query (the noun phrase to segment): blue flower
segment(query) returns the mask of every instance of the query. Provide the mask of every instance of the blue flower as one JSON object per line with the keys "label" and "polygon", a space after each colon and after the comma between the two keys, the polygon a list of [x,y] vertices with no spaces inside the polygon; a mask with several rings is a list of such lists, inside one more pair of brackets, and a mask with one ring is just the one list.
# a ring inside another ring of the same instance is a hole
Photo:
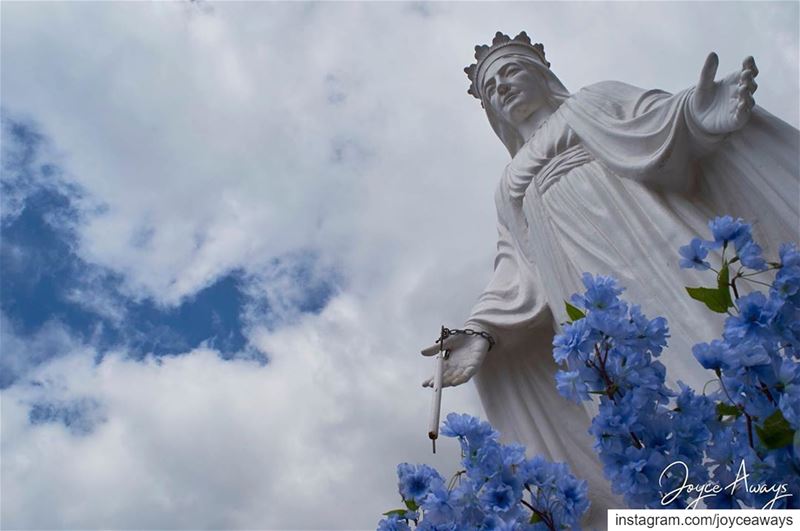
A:
{"label": "blue flower", "polygon": [[658,356],[666,345],[669,334],[668,324],[666,318],[660,317],[650,320],[642,313],[639,305],[633,305],[630,309],[630,319],[634,328],[633,332],[635,341],[628,343],[634,349],[650,352],[653,356]]}
{"label": "blue flower", "polygon": [[481,421],[475,417],[465,414],[450,413],[447,416],[441,430],[442,435],[450,437],[457,437],[467,444],[470,451],[476,450],[484,445],[489,441],[497,439],[498,433],[493,429],[489,423]]}
{"label": "blue flower", "polygon": [[589,508],[590,503],[588,497],[588,483],[584,480],[577,480],[574,476],[567,474],[559,477],[556,485],[560,492],[560,498],[563,503],[562,507],[563,511],[559,516],[560,521],[556,528],[566,527],[570,529],[574,529],[578,518],[581,515]]}
{"label": "blue flower", "polygon": [[393,514],[388,517],[381,520],[378,525],[377,531],[410,531],[411,529],[406,522],[401,520],[399,516],[395,514]]}
{"label": "blue flower", "polygon": [[571,357],[576,357],[580,358],[580,355],[590,352],[594,345],[594,341],[592,337],[592,331],[588,323],[585,319],[581,319],[572,323],[564,325],[562,333],[556,335],[553,341],[553,356],[556,362],[560,363],[567,360]]}
{"label": "blue flower", "polygon": [[625,450],[626,461],[619,472],[617,479],[612,485],[612,489],[616,492],[624,495],[636,497],[643,488],[647,488],[650,481],[645,472],[645,468],[647,464],[650,451],[643,448],[635,448],[631,446]]}
{"label": "blue flower", "polygon": [[493,479],[484,486],[479,498],[487,508],[494,512],[503,513],[511,509],[519,500],[513,487],[499,479]]}
{"label": "blue flower", "polygon": [[[800,385],[800,364],[797,363],[788,358],[783,360],[778,370],[777,380],[781,387],[785,389],[791,385],[796,384]],[[798,390],[800,390],[799,386]]]}
{"label": "blue flower", "polygon": [[710,343],[697,343],[692,349],[692,353],[699,363],[706,369],[717,371],[728,368],[730,365],[728,360],[733,356],[725,343],[719,340],[715,340]]}
{"label": "blue flower", "polygon": [[398,486],[400,493],[404,500],[413,502],[420,504],[427,495],[430,488],[433,482],[443,482],[443,480],[437,471],[427,465],[413,465],[406,463],[400,463],[397,468],[397,473],[399,481]]}
{"label": "blue flower", "polygon": [[[413,511],[400,511],[380,521],[377,531],[407,531],[412,520],[417,531],[455,531],[465,529],[493,529],[513,531],[538,528],[528,525],[531,513],[521,502],[525,486],[538,489],[530,502],[562,528],[578,529],[577,524],[589,505],[585,482],[577,480],[564,463],[550,463],[539,457],[526,461],[524,447],[518,444],[501,445],[497,440],[498,435],[489,424],[469,415],[449,414],[441,430],[461,440],[468,448],[463,462],[466,474],[459,473],[455,485],[447,488],[436,470],[426,465],[413,465],[406,463],[398,465],[399,490],[404,501],[417,504]],[[475,443],[471,448],[468,439]]]}
{"label": "blue flower", "polygon": [[615,306],[605,311],[592,311],[588,313],[586,320],[591,327],[596,331],[613,339],[615,343],[619,344],[623,343],[635,334],[635,328],[628,316],[628,308],[626,303],[619,301]]}
{"label": "blue flower", "polygon": [[767,351],[762,344],[750,341],[740,343],[732,349],[731,368],[741,367],[748,368],[764,365],[769,365],[772,361]]}
{"label": "blue flower", "polygon": [[450,500],[453,505],[459,509],[460,513],[458,520],[462,528],[471,528],[478,527],[484,518],[484,514],[477,496],[478,485],[467,476],[461,478],[459,484],[450,492]]}
{"label": "blue flower", "polygon": [[588,273],[583,273],[582,278],[586,291],[583,296],[573,296],[572,300],[578,306],[587,310],[606,310],[618,308],[620,304],[619,296],[624,290],[613,277],[600,275],[594,276]]}
{"label": "blue flower", "polygon": [[461,531],[464,527],[459,526],[457,522],[453,522],[453,521],[436,523],[426,518],[415,529],[415,531]]}
{"label": "blue flower", "polygon": [[737,435],[734,425],[721,426],[712,433],[712,438],[711,443],[706,450],[707,457],[714,463],[724,465],[732,462],[736,453],[735,447]]}
{"label": "blue flower", "polygon": [[751,226],[738,217],[735,221],[731,216],[721,216],[709,222],[709,227],[714,238],[714,242],[708,242],[710,248],[714,249],[719,248],[731,241],[735,243],[737,250],[741,249],[745,244],[751,240]]}
{"label": "blue flower", "polygon": [[758,244],[752,241],[748,241],[738,252],[738,255],[742,264],[743,265],[751,269],[762,271],[767,269],[767,264],[762,255],[762,249]]}
{"label": "blue flower", "polygon": [[598,414],[594,417],[590,430],[596,437],[601,438],[607,435],[620,434],[628,435],[638,420],[637,411],[632,407],[628,401],[622,400],[616,404],[604,398],[599,407]]}
{"label": "blue flower", "polygon": [[463,463],[467,470],[469,477],[477,481],[484,481],[495,476],[501,472],[503,468],[503,457],[500,443],[496,441],[490,441],[477,450],[465,455]]}
{"label": "blue flower", "polygon": [[772,293],[782,298],[787,299],[796,295],[800,290],[800,267],[792,267],[788,268],[782,268],[778,273],[772,287]]}
{"label": "blue flower", "polygon": [[578,403],[585,400],[589,400],[588,388],[581,378],[579,371],[559,371],[556,373],[557,391],[563,396],[568,399]]}
{"label": "blue flower", "polygon": [[705,242],[698,238],[694,238],[689,245],[680,247],[679,252],[682,257],[679,263],[681,268],[692,268],[700,270],[706,270],[710,268],[710,264],[704,260],[708,254],[708,249]]}
{"label": "blue flower", "polygon": [[795,243],[785,243],[780,246],[779,252],[781,267],[800,267],[800,252]]}
{"label": "blue flower", "polygon": [[793,429],[798,430],[800,429],[800,385],[794,384],[786,388],[780,399],[779,407],[785,419]]}
{"label": "blue flower", "polygon": [[546,488],[555,483],[556,478],[551,464],[541,456],[536,456],[522,463],[520,474],[523,481],[527,484],[541,488]]}
{"label": "blue flower", "polygon": [[648,448],[660,451],[668,451],[672,446],[674,434],[669,417],[665,412],[661,411],[660,414],[648,416],[641,420],[643,429],[639,435]]}
{"label": "blue flower", "polygon": [[456,508],[451,499],[450,492],[443,483],[438,482],[434,482],[421,505],[424,512],[425,520],[428,524],[435,524],[439,525],[454,521],[456,516]]}
{"label": "blue flower", "polygon": [[754,292],[739,298],[736,302],[739,310],[739,315],[726,318],[724,336],[726,340],[737,342],[745,339],[763,335],[763,333],[768,332],[769,321],[773,314],[767,304],[767,299],[763,293],[759,292]]}
{"label": "blue flower", "polygon": [[511,467],[515,467],[522,464],[525,460],[525,447],[519,444],[513,443],[501,445],[501,457],[503,466],[507,469]]}

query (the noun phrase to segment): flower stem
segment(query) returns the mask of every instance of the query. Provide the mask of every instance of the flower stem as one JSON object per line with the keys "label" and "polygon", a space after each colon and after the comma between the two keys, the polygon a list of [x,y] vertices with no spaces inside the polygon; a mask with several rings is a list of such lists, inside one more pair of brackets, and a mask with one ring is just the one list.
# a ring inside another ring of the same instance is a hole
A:
{"label": "flower stem", "polygon": [[538,510],[531,504],[522,499],[521,503],[530,509],[534,514],[538,516],[545,525],[552,531],[556,531],[552,519],[549,515]]}

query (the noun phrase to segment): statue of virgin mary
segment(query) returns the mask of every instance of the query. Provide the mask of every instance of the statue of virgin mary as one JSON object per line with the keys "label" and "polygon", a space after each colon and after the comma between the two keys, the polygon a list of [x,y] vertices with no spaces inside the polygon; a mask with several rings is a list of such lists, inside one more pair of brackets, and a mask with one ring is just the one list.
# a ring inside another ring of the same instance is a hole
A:
{"label": "statue of virgin mary", "polygon": [[[776,256],[779,243],[798,240],[800,229],[800,187],[798,161],[800,138],[798,131],[754,104],[757,69],[752,57],[745,59],[741,70],[716,81],[717,55],[709,54],[696,85],[676,94],[641,89],[615,81],[600,82],[571,95],[551,70],[541,44],[533,44],[524,32],[512,39],[498,32],[491,45],[476,46],[476,63],[465,69],[471,82],[468,92],[480,100],[491,126],[512,156],[496,187],[498,242],[493,277],[474,307],[464,327],[483,334],[450,335],[443,344],[450,353],[444,364],[443,386],[458,385],[473,377],[488,419],[508,440],[526,445],[529,453],[569,463],[574,474],[588,480],[592,508],[586,525],[605,529],[607,508],[624,508],[623,501],[611,493],[587,431],[594,412],[563,399],[555,389],[552,341],[559,324],[567,321],[564,302],[581,289],[582,272],[615,276],[626,289],[623,296],[650,317],[664,315],[670,324],[670,345],[660,359],[667,368],[668,385],[680,380],[699,390],[710,377],[692,356],[691,345],[720,336],[723,318],[688,297],[683,287],[708,285],[708,278],[695,270],[680,269],[678,248],[697,236],[706,237],[708,220],[719,215],[733,215],[753,223],[754,235],[768,256]],[[439,344],[422,351],[428,356],[438,351]],[[496,343],[489,353],[488,334]]]}

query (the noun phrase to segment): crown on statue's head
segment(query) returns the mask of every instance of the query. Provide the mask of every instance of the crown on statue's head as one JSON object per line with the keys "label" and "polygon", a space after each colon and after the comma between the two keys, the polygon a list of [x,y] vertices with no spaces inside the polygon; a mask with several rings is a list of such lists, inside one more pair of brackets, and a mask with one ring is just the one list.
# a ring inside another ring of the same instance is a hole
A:
{"label": "crown on statue's head", "polygon": [[486,60],[490,58],[494,59],[510,53],[529,55],[549,68],[550,64],[545,57],[544,46],[540,43],[532,44],[531,40],[525,31],[520,32],[516,37],[512,38],[498,31],[492,41],[492,45],[475,45],[475,58],[477,62],[464,68],[464,70],[471,82],[467,92],[480,100],[481,98],[479,83],[479,75],[485,65],[489,64]]}

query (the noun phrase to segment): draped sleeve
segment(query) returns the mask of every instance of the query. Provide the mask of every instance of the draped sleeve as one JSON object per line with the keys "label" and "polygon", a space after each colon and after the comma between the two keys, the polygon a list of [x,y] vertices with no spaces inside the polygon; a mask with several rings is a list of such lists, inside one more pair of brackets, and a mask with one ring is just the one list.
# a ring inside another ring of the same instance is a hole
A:
{"label": "draped sleeve", "polygon": [[754,107],[750,120],[741,130],[727,135],[710,135],[699,126],[690,105],[694,87],[673,95],[659,90],[645,90],[619,82],[607,81],[584,88],[567,100],[558,111],[578,136],[582,145],[598,161],[617,176],[638,181],[658,191],[684,195],[709,217],[727,214],[744,218],[754,223],[755,234],[770,253],[775,254],[780,241],[797,241],[800,234],[800,132],[758,106]]}
{"label": "draped sleeve", "polygon": [[473,308],[467,325],[477,325],[495,335],[499,346],[504,343],[503,338],[516,331],[530,331],[540,326],[545,326],[552,329],[550,313],[540,285],[541,281],[537,269],[527,262],[520,247],[520,242],[515,239],[503,214],[508,211],[501,203],[511,200],[508,194],[508,189],[502,180],[497,190],[498,214],[497,231],[498,235],[497,250],[492,278]]}
{"label": "draped sleeve", "polygon": [[689,88],[674,95],[660,90],[646,90],[615,81],[607,81],[585,87],[565,102],[560,111],[579,137],[584,148],[616,175],[642,182],[663,190],[687,192],[694,189],[698,175],[694,161],[711,152],[725,139],[726,135],[709,134],[699,126],[690,105],[695,88]]}
{"label": "draped sleeve", "polygon": [[522,211],[522,197],[514,190],[521,185],[510,164],[506,169],[496,190],[495,199],[497,210],[498,241],[493,276],[473,308],[466,326],[477,326],[492,333],[501,349],[524,341],[534,345],[543,343],[535,340],[538,333],[544,331],[543,348],[549,352],[553,328],[552,317],[541,284],[539,272],[535,264],[527,257],[523,247],[529,246],[527,239],[527,222]]}

